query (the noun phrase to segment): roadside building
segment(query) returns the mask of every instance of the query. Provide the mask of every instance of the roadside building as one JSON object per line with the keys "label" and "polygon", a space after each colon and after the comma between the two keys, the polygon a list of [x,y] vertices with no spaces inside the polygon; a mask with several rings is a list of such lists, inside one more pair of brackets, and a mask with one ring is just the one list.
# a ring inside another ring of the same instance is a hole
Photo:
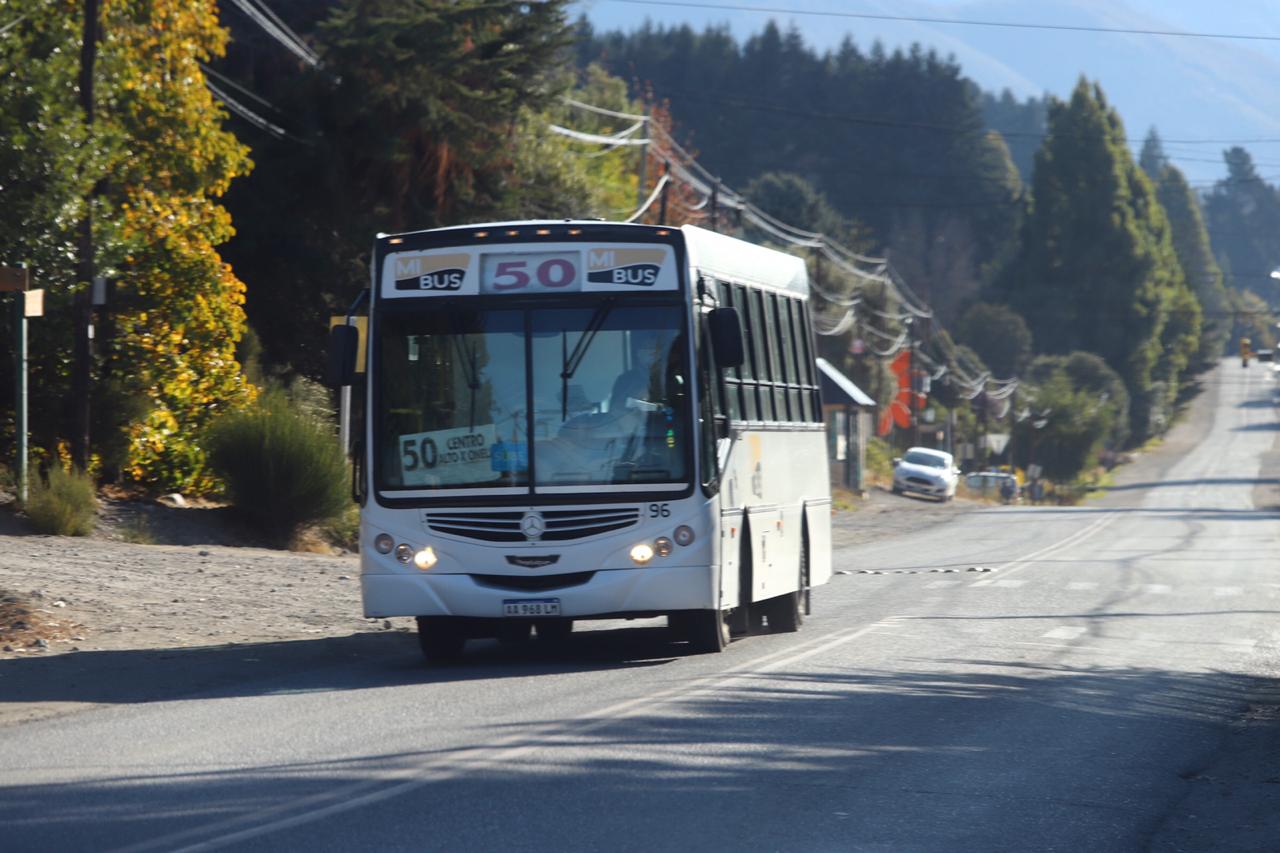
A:
{"label": "roadside building", "polygon": [[859,493],[865,489],[865,465],[867,440],[872,433],[875,402],[848,378],[823,358],[817,358],[816,362],[819,369],[824,415],[827,432],[832,484]]}

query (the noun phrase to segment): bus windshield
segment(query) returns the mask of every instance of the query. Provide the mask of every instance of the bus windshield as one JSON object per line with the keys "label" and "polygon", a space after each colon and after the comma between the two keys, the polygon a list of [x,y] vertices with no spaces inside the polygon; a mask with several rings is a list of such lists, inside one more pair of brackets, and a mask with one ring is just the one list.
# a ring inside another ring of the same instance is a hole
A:
{"label": "bus windshield", "polygon": [[605,299],[579,307],[404,309],[386,312],[382,317],[377,372],[378,485],[383,490],[519,489],[683,484],[688,480],[689,382],[683,312],[679,305],[627,305]]}

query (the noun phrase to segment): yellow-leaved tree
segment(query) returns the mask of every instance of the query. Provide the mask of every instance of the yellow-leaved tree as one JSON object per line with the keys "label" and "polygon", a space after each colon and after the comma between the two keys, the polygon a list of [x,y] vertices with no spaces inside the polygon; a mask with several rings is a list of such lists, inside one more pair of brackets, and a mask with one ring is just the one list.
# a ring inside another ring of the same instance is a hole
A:
{"label": "yellow-leaved tree", "polygon": [[201,63],[223,54],[228,32],[219,25],[215,0],[102,0],[98,120],[114,128],[125,141],[123,153],[102,188],[109,219],[96,225],[117,256],[103,259],[116,281],[102,374],[121,401],[129,401],[130,417],[115,426],[127,432],[126,476],[150,487],[199,493],[214,486],[200,439],[209,422],[224,411],[243,406],[256,396],[235,358],[235,348],[246,327],[244,308],[245,287],[216,249],[234,234],[229,214],[216,202],[233,180],[251,169],[247,148],[222,126],[227,115],[206,87]]}

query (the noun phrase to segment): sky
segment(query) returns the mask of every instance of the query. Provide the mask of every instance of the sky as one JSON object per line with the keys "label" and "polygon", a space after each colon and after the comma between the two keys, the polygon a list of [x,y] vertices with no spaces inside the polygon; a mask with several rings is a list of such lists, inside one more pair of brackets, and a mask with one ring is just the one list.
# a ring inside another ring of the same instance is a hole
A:
{"label": "sky", "polygon": [[[1082,74],[1099,83],[1121,115],[1136,150],[1148,129],[1155,126],[1166,141],[1166,150],[1197,188],[1205,188],[1224,174],[1220,152],[1234,143],[1249,148],[1265,178],[1280,183],[1280,3],[1275,0],[900,0],[692,0],[658,5],[649,0],[579,0],[577,7],[600,29],[631,29],[648,20],[669,25],[687,23],[696,28],[726,24],[740,40],[759,30],[771,18],[786,26],[794,25],[818,50],[832,48],[848,35],[863,49],[878,39],[890,48],[918,43],[956,57],[966,75],[993,92],[1008,88],[1020,96],[1051,94],[1065,97]],[[1238,39],[983,26],[953,23],[872,20],[845,16],[849,13],[988,22],[1100,27],[1269,37]],[[697,9],[699,3],[733,8]]]}

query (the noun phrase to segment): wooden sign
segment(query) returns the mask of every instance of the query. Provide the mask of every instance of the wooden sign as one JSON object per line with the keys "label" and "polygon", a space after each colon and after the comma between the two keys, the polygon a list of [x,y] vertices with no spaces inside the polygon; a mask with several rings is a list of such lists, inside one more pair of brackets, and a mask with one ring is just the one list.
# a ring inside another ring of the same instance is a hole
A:
{"label": "wooden sign", "polygon": [[8,267],[0,266],[0,292],[8,292],[25,291],[29,289],[29,271],[24,267]]}

